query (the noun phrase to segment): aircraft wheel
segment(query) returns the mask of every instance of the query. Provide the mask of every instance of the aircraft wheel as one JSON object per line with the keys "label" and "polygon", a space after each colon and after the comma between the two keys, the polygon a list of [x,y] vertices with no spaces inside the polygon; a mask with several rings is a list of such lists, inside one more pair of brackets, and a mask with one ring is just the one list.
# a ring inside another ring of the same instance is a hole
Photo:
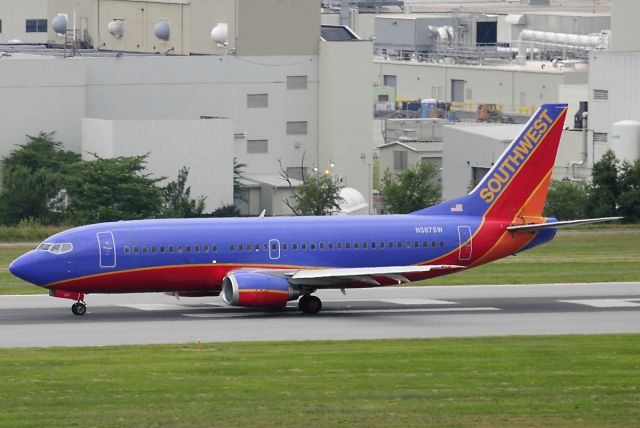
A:
{"label": "aircraft wheel", "polygon": [[81,302],[77,302],[72,305],[71,309],[73,314],[79,316],[83,316],[86,312],[86,305]]}
{"label": "aircraft wheel", "polygon": [[299,308],[303,313],[310,314],[317,314],[322,308],[322,303],[319,297],[309,295],[305,295],[300,298],[299,304]]}

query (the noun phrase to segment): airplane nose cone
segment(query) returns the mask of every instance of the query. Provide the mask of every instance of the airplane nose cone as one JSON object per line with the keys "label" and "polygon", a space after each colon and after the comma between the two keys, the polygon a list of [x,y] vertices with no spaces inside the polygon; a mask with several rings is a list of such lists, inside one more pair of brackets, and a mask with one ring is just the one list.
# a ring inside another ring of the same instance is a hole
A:
{"label": "airplane nose cone", "polygon": [[19,257],[12,262],[9,266],[9,271],[14,275],[19,278],[32,283],[37,284],[36,279],[36,274],[35,270],[36,266],[35,260],[36,256],[33,252],[29,252]]}

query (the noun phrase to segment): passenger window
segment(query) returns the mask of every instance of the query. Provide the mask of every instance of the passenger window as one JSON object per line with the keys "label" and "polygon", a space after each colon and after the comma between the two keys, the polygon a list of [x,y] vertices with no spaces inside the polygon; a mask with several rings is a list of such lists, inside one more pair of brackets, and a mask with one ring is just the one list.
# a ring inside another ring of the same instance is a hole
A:
{"label": "passenger window", "polygon": [[351,243],[350,242],[346,242],[345,244],[345,248],[348,249],[352,248],[351,247]]}
{"label": "passenger window", "polygon": [[160,253],[165,253],[165,246],[160,246]]}
{"label": "passenger window", "polygon": [[142,247],[142,252],[143,254],[147,254],[148,252],[148,248],[145,246]]}
{"label": "passenger window", "polygon": [[174,247],[172,246],[167,247],[169,248],[169,253],[174,253]]}
{"label": "passenger window", "polygon": [[196,244],[195,249],[194,251],[198,253],[200,252],[200,247],[201,246],[197,245]]}
{"label": "passenger window", "polygon": [[129,254],[130,252],[130,248],[129,246],[125,246],[124,249],[125,254]]}
{"label": "passenger window", "polygon": [[285,243],[282,244],[282,249],[285,250],[289,249],[288,248],[288,245]]}
{"label": "passenger window", "polygon": [[260,244],[255,244],[254,246],[254,250],[257,252],[260,251]]}
{"label": "passenger window", "polygon": [[229,248],[231,252],[235,251],[235,246],[234,244],[230,244],[230,247]]}
{"label": "passenger window", "polygon": [[336,244],[337,248],[338,249],[342,249],[342,242],[339,242]]}
{"label": "passenger window", "polygon": [[268,251],[268,244],[266,243],[264,243],[263,246],[264,251]]}
{"label": "passenger window", "polygon": [[157,248],[154,246],[151,247],[151,252],[154,253],[158,252],[157,251]]}
{"label": "passenger window", "polygon": [[428,241],[422,241],[422,247],[424,248],[428,247]]}
{"label": "passenger window", "polygon": [[310,243],[310,250],[315,250],[316,248],[316,244],[314,243]]}
{"label": "passenger window", "polygon": [[324,249],[324,244],[325,243],[321,242],[319,244],[319,249],[322,250]]}
{"label": "passenger window", "polygon": [[369,248],[368,247],[368,243],[367,242],[363,242],[362,244],[362,248],[365,249]]}
{"label": "passenger window", "polygon": [[371,243],[371,248],[374,249],[376,248],[376,243],[377,242],[373,241]]}
{"label": "passenger window", "polygon": [[388,247],[390,248],[394,248],[394,243],[393,241],[389,241],[388,243]]}
{"label": "passenger window", "polygon": [[380,243],[380,248],[383,249],[385,248],[385,243],[386,242],[382,241]]}
{"label": "passenger window", "polygon": [[242,252],[244,249],[243,244],[238,244],[238,251]]}
{"label": "passenger window", "polygon": [[328,243],[328,249],[331,250],[333,249],[333,243]]}
{"label": "passenger window", "polygon": [[444,241],[440,241],[440,247],[444,247]]}
{"label": "passenger window", "polygon": [[414,241],[414,247],[417,248],[419,247],[419,241]]}
{"label": "passenger window", "polygon": [[189,253],[191,252],[192,248],[190,245],[187,245],[185,248],[186,252]]}
{"label": "passenger window", "polygon": [[203,252],[208,253],[209,251],[209,245],[204,245],[203,248]]}
{"label": "passenger window", "polygon": [[138,254],[139,250],[137,246],[134,246],[133,249],[134,254]]}
{"label": "passenger window", "polygon": [[436,241],[434,240],[431,241],[431,246],[434,247],[436,247]]}
{"label": "passenger window", "polygon": [[292,245],[292,249],[295,251],[299,250],[298,249],[298,245],[297,243],[293,243]]}
{"label": "passenger window", "polygon": [[410,241],[406,241],[406,248],[410,248],[411,247],[411,243]]}
{"label": "passenger window", "polygon": [[301,246],[301,248],[303,251],[307,249],[307,245],[306,243],[302,243]]}
{"label": "passenger window", "polygon": [[354,242],[353,244],[353,248],[356,249],[360,248],[359,247],[359,243],[358,242]]}
{"label": "passenger window", "polygon": [[212,247],[213,251],[216,252],[218,251],[218,247],[217,244],[213,244]]}
{"label": "passenger window", "polygon": [[177,246],[177,251],[178,253],[182,253],[183,249],[184,248],[180,245]]}
{"label": "passenger window", "polygon": [[397,243],[397,248],[401,249],[402,247],[402,243],[403,242],[399,241]]}

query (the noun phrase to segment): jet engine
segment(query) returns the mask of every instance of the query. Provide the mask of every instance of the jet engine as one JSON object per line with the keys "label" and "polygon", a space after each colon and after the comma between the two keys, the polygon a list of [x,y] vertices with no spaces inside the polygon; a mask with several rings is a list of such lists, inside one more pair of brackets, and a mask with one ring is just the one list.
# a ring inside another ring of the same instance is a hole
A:
{"label": "jet engine", "polygon": [[297,299],[300,295],[300,291],[289,285],[287,278],[279,276],[250,272],[235,272],[227,275],[223,280],[222,293],[223,301],[227,304],[233,306],[256,307],[284,307],[288,301]]}

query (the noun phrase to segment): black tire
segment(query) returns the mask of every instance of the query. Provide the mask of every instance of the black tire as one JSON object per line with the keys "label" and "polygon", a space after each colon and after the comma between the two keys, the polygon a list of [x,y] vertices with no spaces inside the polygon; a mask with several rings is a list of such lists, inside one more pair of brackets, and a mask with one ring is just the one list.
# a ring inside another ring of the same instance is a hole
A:
{"label": "black tire", "polygon": [[81,302],[77,302],[72,305],[71,309],[73,314],[79,316],[83,316],[86,312],[86,305]]}
{"label": "black tire", "polygon": [[300,299],[299,303],[299,307],[302,312],[308,314],[317,314],[322,308],[322,303],[319,297],[309,295],[305,295]]}

